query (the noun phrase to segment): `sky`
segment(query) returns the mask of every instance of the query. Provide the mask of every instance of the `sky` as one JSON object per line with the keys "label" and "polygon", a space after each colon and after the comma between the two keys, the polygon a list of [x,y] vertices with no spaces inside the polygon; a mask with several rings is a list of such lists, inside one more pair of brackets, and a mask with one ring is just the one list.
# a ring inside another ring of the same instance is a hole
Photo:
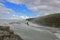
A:
{"label": "sky", "polygon": [[60,13],[60,0],[0,0],[0,19],[23,19],[36,17],[41,16],[47,15],[55,13]]}

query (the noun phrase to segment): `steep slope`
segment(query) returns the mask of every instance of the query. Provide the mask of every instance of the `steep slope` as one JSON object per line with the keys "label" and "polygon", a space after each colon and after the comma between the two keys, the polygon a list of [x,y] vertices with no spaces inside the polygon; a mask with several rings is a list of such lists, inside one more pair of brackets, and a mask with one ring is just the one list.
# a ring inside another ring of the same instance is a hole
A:
{"label": "steep slope", "polygon": [[34,23],[38,23],[37,24],[46,26],[55,27],[60,27],[60,13],[54,13],[56,14],[45,15],[47,16],[40,17],[29,19],[26,20],[30,21]]}

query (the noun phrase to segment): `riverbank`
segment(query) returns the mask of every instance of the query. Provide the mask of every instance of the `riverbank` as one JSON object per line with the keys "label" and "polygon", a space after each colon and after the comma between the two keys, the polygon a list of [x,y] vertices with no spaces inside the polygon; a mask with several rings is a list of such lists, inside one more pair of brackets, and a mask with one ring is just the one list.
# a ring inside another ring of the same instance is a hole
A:
{"label": "riverbank", "polygon": [[23,40],[19,35],[15,34],[13,30],[12,29],[11,31],[9,26],[0,26],[0,40]]}

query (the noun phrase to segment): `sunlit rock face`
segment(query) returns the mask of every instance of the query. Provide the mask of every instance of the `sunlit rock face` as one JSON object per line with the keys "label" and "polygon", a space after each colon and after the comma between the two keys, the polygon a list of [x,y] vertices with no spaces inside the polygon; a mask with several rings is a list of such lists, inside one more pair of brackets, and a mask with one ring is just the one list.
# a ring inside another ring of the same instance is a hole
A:
{"label": "sunlit rock face", "polygon": [[18,35],[14,34],[14,31],[12,30],[10,30],[9,26],[0,26],[0,40],[22,40],[22,38]]}

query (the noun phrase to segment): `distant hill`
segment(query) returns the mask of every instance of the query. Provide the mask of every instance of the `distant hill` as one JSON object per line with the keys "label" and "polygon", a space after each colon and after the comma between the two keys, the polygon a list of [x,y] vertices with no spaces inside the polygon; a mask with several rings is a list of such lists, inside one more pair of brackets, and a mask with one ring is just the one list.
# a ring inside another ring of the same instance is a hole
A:
{"label": "distant hill", "polygon": [[60,27],[60,13],[54,13],[56,14],[52,14],[40,17],[27,19],[25,19],[34,23],[36,23],[40,25],[48,26],[53,27]]}

